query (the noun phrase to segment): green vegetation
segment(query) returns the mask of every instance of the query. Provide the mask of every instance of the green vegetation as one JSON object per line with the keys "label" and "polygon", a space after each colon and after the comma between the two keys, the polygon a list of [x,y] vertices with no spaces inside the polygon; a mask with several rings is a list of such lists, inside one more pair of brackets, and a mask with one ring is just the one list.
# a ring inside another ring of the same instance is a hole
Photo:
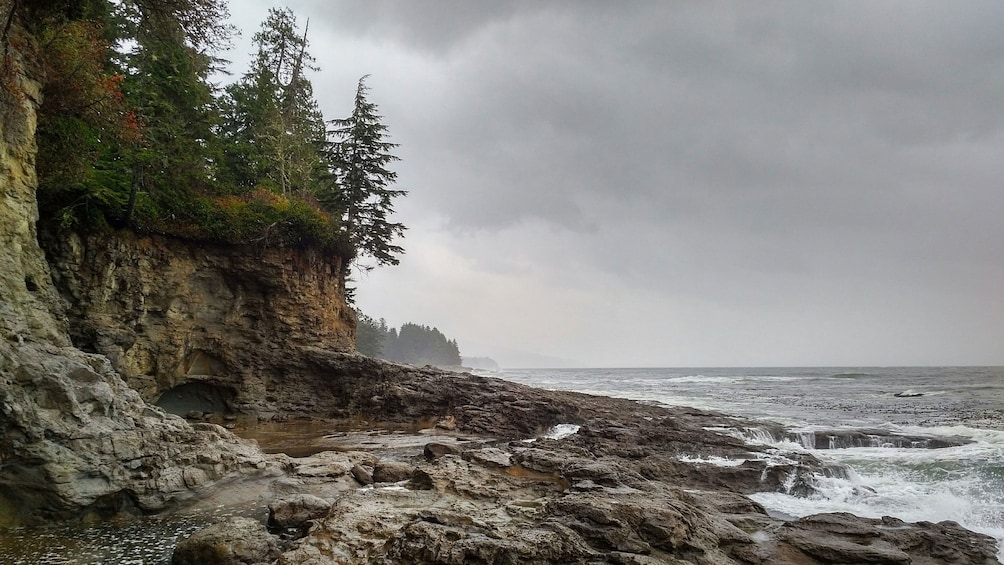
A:
{"label": "green vegetation", "polygon": [[43,98],[38,117],[38,199],[42,220],[69,228],[127,227],[142,232],[232,243],[319,247],[343,258],[342,283],[360,258],[371,258],[362,268],[398,263],[404,226],[389,220],[395,199],[407,193],[392,188],[397,175],[387,167],[396,159],[376,106],[368,100],[364,78],[359,81],[352,116],[326,122],[319,108],[307,73],[318,70],[309,51],[308,31],[289,9],[272,9],[253,39],[256,52],[248,71],[222,90],[209,83],[209,75],[225,66],[212,47],[228,45],[234,30],[224,23],[228,15],[226,0],[0,0],[2,23],[16,22],[34,36],[37,49],[12,44],[9,24],[3,27],[4,70],[12,47],[28,54],[43,78]]}
{"label": "green vegetation", "polygon": [[456,341],[448,339],[438,329],[412,323],[404,323],[400,329],[388,328],[385,319],[376,320],[359,312],[357,328],[357,351],[366,355],[391,361],[416,365],[461,366],[461,355]]}

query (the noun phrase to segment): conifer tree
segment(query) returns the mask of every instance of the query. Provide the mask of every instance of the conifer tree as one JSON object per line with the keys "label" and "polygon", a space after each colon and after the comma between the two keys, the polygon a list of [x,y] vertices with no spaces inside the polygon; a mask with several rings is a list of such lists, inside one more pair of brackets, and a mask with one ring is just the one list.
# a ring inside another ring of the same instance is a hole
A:
{"label": "conifer tree", "polygon": [[292,10],[273,8],[253,40],[257,49],[249,71],[237,82],[226,89],[221,136],[232,146],[224,157],[224,178],[244,190],[263,184],[280,193],[299,191],[312,192],[321,163],[320,153],[325,134],[324,122],[313,94],[312,85],[304,73],[317,70],[308,51],[307,28],[301,35]]}
{"label": "conifer tree", "polygon": [[384,354],[384,344],[389,331],[385,319],[376,320],[360,311],[357,310],[356,343],[356,351],[370,357],[379,358]]}
{"label": "conifer tree", "polygon": [[[346,118],[331,120],[330,140],[325,153],[329,172],[328,183],[318,194],[318,198],[328,211],[341,217],[343,234],[355,255],[344,263],[342,276],[343,284],[349,267],[360,257],[371,257],[377,265],[397,265],[403,249],[393,241],[404,234],[405,226],[388,219],[394,210],[394,199],[406,195],[406,191],[392,188],[398,175],[387,167],[399,158],[390,153],[397,144],[387,141],[387,128],[377,110],[377,106],[367,99],[368,88],[365,83],[367,75],[358,80],[353,113]],[[364,265],[364,269],[371,269],[374,265]]]}
{"label": "conifer tree", "polygon": [[[213,88],[207,79],[218,61],[211,51],[229,40],[229,28],[218,21],[212,22],[189,10],[218,10],[218,17],[226,17],[225,5],[215,0],[194,2],[134,1],[122,2],[121,9],[135,45],[125,58],[126,74],[125,88],[127,99],[135,110],[141,126],[142,142],[131,150],[133,167],[129,201],[125,214],[125,223],[130,223],[138,190],[144,190],[165,210],[179,211],[190,203],[190,194],[209,191],[211,158],[209,152],[217,113]],[[180,9],[188,3],[188,10]]]}
{"label": "conifer tree", "polygon": [[[161,184],[159,188],[195,185],[206,178],[203,149],[210,134],[206,110],[212,101],[212,91],[206,80],[212,59],[211,51],[227,41],[232,28],[223,23],[227,15],[226,0],[83,0],[72,2],[46,2],[16,3],[35,19],[47,61],[45,95],[39,117],[39,147],[40,202],[44,212],[72,215],[79,205],[89,209],[93,205],[108,218],[127,222],[143,176]],[[123,53],[123,45],[131,46],[129,53]]]}

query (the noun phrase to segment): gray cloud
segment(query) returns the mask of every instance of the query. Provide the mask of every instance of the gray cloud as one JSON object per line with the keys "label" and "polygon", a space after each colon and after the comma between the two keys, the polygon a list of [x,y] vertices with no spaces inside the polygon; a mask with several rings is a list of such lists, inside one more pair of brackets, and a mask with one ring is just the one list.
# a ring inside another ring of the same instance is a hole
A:
{"label": "gray cloud", "polygon": [[[437,245],[468,259],[479,276],[516,277],[543,295],[572,287],[602,303],[616,296],[625,311],[646,311],[632,301],[644,296],[686,316],[708,343],[686,341],[701,355],[667,354],[662,362],[726,359],[725,350],[745,353],[748,360],[937,362],[1004,362],[997,344],[1004,340],[1000,287],[1004,269],[1004,198],[1000,198],[1004,148],[1004,3],[882,2],[717,4],[684,2],[360,1],[290,3],[301,17],[309,16],[323,73],[313,78],[325,112],[344,113],[356,77],[372,71],[373,98],[384,111],[399,147],[401,184],[412,192],[401,208],[403,221],[422,226],[408,235],[413,246]],[[401,270],[375,274],[381,293],[420,275],[407,257]],[[609,358],[555,343],[541,343],[539,352],[601,363]],[[736,321],[757,318],[775,342],[728,329],[730,312]],[[502,340],[447,312],[476,341]],[[590,324],[590,314],[563,305],[553,315]],[[654,322],[636,323],[636,331],[680,337]],[[813,328],[819,342],[804,343],[798,325]],[[446,296],[426,301],[444,311],[456,308]],[[864,319],[876,329],[864,331],[853,319]],[[631,322],[623,320],[615,331],[631,332]]]}

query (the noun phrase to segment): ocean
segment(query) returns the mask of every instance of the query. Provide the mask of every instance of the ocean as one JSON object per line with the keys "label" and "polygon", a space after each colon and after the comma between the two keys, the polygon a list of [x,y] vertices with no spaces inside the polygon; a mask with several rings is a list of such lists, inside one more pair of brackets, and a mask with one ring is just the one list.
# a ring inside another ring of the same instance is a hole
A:
{"label": "ocean", "polygon": [[[908,521],[956,521],[967,528],[993,536],[1004,545],[1004,367],[859,367],[851,368],[746,368],[506,369],[495,376],[536,387],[634,399],[657,404],[688,406],[785,425],[793,434],[778,438],[754,425],[740,430],[727,430],[751,443],[769,446],[781,457],[788,451],[809,452],[826,463],[846,466],[846,478],[815,476],[816,494],[805,499],[782,493],[762,493],[751,496],[773,514],[797,517],[823,512],[848,512],[867,517],[895,516]],[[933,441],[889,441],[897,436],[922,437]],[[732,465],[742,461],[719,460],[707,464]],[[821,445],[816,437],[834,437]]]}

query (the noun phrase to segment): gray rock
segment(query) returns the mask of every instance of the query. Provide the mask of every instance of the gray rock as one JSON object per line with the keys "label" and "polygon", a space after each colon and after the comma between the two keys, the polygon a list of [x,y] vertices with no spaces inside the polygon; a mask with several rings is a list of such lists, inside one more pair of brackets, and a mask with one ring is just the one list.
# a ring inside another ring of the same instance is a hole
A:
{"label": "gray rock", "polygon": [[783,525],[777,532],[780,543],[789,545],[806,555],[826,563],[870,563],[896,565],[915,563],[964,563],[974,565],[995,565],[999,563],[996,557],[996,542],[992,537],[962,529],[957,523],[948,521],[935,524],[928,522],[908,523],[894,518],[868,519],[845,513],[831,513],[809,516]]}
{"label": "gray rock", "polygon": [[370,485],[374,483],[374,479],[371,471],[362,465],[356,463],[350,470],[351,475],[362,485]]}
{"label": "gray rock", "polygon": [[246,565],[271,563],[279,557],[280,551],[278,540],[266,530],[263,525],[252,519],[240,517],[232,517],[196,532],[186,539],[178,543],[172,557],[172,565]]}
{"label": "gray rock", "polygon": [[268,527],[273,530],[296,530],[305,532],[305,528],[310,521],[326,516],[331,507],[331,503],[324,499],[308,494],[297,494],[269,504],[269,510]]}

